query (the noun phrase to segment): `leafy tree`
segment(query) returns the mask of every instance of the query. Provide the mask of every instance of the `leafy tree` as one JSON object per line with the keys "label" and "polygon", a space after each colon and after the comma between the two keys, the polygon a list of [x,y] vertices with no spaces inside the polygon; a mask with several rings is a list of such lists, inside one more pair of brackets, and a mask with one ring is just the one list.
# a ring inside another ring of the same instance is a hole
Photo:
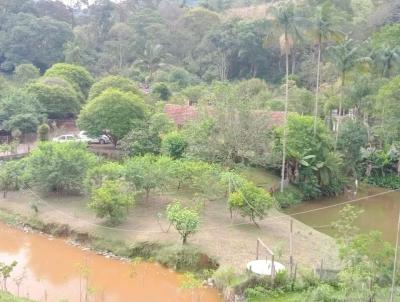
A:
{"label": "leafy tree", "polygon": [[154,72],[164,65],[164,61],[166,54],[164,48],[161,44],[157,44],[153,45],[151,42],[147,42],[143,51],[143,53],[139,54],[139,59],[135,61],[135,65],[142,66],[147,71],[149,75],[147,81],[149,82],[153,80],[153,76]]}
{"label": "leafy tree", "polygon": [[181,236],[183,245],[186,244],[188,236],[195,233],[198,229],[200,221],[199,213],[195,210],[185,207],[183,207],[179,201],[175,201],[167,206],[166,213],[167,217],[169,221],[175,228]]}
{"label": "leafy tree", "polygon": [[124,168],[121,164],[113,162],[106,162],[100,165],[97,165],[88,170],[85,180],[85,184],[86,188],[90,191],[94,189],[100,188],[104,182],[109,181],[119,181],[123,179],[124,173]]}
{"label": "leafy tree", "polygon": [[55,63],[63,60],[63,45],[73,37],[71,28],[67,23],[58,21],[48,17],[38,18],[30,14],[19,13],[17,14],[9,14],[2,23],[0,39],[0,48],[5,59],[2,66],[8,65],[11,72],[14,67],[22,63],[30,62],[39,68],[43,71],[50,66]]}
{"label": "leafy tree", "polygon": [[164,136],[162,143],[162,149],[163,153],[169,156],[174,159],[177,159],[182,157],[188,145],[188,144],[183,135],[177,132],[172,132]]}
{"label": "leafy tree", "polygon": [[0,163],[0,190],[3,191],[3,198],[7,198],[7,193],[12,190],[18,190],[22,184],[22,182],[23,166],[16,161],[8,161],[10,162],[6,162]]}
{"label": "leafy tree", "polygon": [[66,80],[59,78],[42,78],[35,83],[30,84],[28,87],[28,92],[35,96],[41,107],[42,112],[46,114],[50,118],[62,118],[74,116],[79,112],[80,106],[80,100],[73,86]]}
{"label": "leafy tree", "polygon": [[37,97],[32,93],[24,89],[10,89],[0,100],[0,120],[2,120],[5,128],[10,130],[14,129],[18,129],[24,133],[35,132],[37,127],[43,118],[42,111],[42,107]]}
{"label": "leafy tree", "polygon": [[127,24],[121,22],[113,25],[108,32],[107,39],[104,43],[105,47],[105,51],[103,53],[100,57],[99,64],[105,65],[105,69],[122,71],[123,67],[134,61],[134,51],[133,53],[134,39],[136,38],[134,30]]}
{"label": "leafy tree", "polygon": [[377,101],[375,105],[375,109],[376,115],[380,120],[380,125],[377,126],[377,131],[382,138],[384,142],[390,143],[394,141],[398,141],[400,138],[400,129],[398,121],[398,117],[400,113],[398,104],[400,99],[400,76],[397,76],[381,87],[378,92],[377,97]]}
{"label": "leafy tree", "polygon": [[339,101],[338,115],[336,131],[335,146],[337,143],[340,131],[340,124],[342,112],[342,108],[344,99],[344,91],[346,83],[346,76],[349,71],[358,63],[365,60],[367,58],[361,58],[360,53],[360,49],[361,45],[358,44],[353,40],[347,37],[347,38],[336,45],[328,48],[330,59],[336,66],[340,76],[340,81],[341,93]]}
{"label": "leafy tree", "polygon": [[28,183],[39,188],[44,191],[49,192],[56,192],[60,194],[74,194],[83,192],[83,182],[87,172],[96,162],[96,157],[86,149],[86,145],[77,143],[62,143],[44,142],[39,144],[37,148],[32,151],[27,159],[26,166],[28,177]]}
{"label": "leafy tree", "polygon": [[125,177],[128,182],[134,185],[135,189],[138,191],[144,191],[146,200],[148,201],[151,190],[160,189],[164,189],[168,183],[170,179],[170,173],[172,165],[171,159],[167,157],[158,157],[149,154],[142,157],[135,157],[130,159],[125,162]]}
{"label": "leafy tree", "polygon": [[119,181],[105,180],[100,187],[94,189],[92,193],[91,200],[88,206],[96,212],[97,217],[102,218],[107,217],[111,223],[115,224],[122,221],[127,215],[129,210],[135,204],[134,196],[128,189],[126,184]]}
{"label": "leafy tree", "polygon": [[238,210],[240,214],[244,217],[249,217],[254,224],[258,226],[256,222],[256,218],[263,219],[266,215],[267,210],[272,207],[273,203],[273,199],[264,189],[256,187],[254,184],[247,182],[236,191],[230,194],[229,199],[229,205],[230,209],[234,210]]}
{"label": "leafy tree", "polygon": [[119,140],[123,138],[130,131],[138,127],[147,115],[143,100],[140,96],[130,93],[125,93],[116,89],[109,88],[85,105],[80,114],[77,121],[78,126],[86,131],[91,135],[96,136],[106,131],[114,144],[116,146]]}
{"label": "leafy tree", "polygon": [[341,285],[344,290],[346,297],[356,297],[364,301],[373,301],[379,291],[388,288],[391,282],[393,265],[394,249],[390,243],[383,241],[380,233],[375,231],[367,234],[362,234],[358,235],[346,245],[342,245],[340,249],[340,256],[344,264],[344,268],[339,274],[339,280]]}
{"label": "leafy tree", "polygon": [[160,154],[162,141],[161,137],[166,133],[167,133],[174,128],[173,124],[164,113],[156,113],[151,116],[149,120],[143,122],[140,127],[130,131],[121,141],[121,148],[127,155],[132,156],[142,156],[148,153],[156,154]]}
{"label": "leafy tree", "polygon": [[84,68],[80,66],[69,64],[62,63],[58,63],[49,68],[44,75],[46,77],[55,77],[62,78],[66,80],[74,87],[76,87],[77,92],[83,95],[85,99],[88,97],[89,91],[94,81],[94,80],[90,73]]}
{"label": "leafy tree", "polygon": [[7,281],[11,276],[12,271],[13,271],[17,264],[17,261],[13,261],[10,265],[8,265],[4,263],[0,263],[0,273],[3,280],[3,283],[2,288],[7,291]]}
{"label": "leafy tree", "polygon": [[99,81],[94,84],[93,85],[90,90],[89,96],[89,100],[91,100],[97,97],[101,94],[106,90],[110,88],[116,89],[126,93],[140,94],[138,89],[134,83],[128,79],[123,77],[117,76],[108,76],[103,78]]}
{"label": "leafy tree", "polygon": [[350,173],[357,178],[357,168],[361,160],[361,148],[367,144],[368,140],[368,135],[364,125],[357,121],[351,120],[345,120],[342,126],[342,129],[338,139],[338,149],[343,155],[344,166],[347,173]]}
{"label": "leafy tree", "polygon": [[38,115],[27,113],[23,114],[20,114],[14,115],[8,120],[4,123],[4,128],[10,130],[18,130],[24,133],[35,133],[36,130],[40,122]]}
{"label": "leafy tree", "polygon": [[335,20],[334,16],[333,7],[329,1],[325,1],[322,5],[318,6],[312,19],[312,33],[317,43],[317,74],[315,94],[314,119],[314,134],[316,132],[318,113],[320,85],[320,69],[322,52],[323,42],[326,40],[334,39],[337,40],[341,38],[341,34],[335,27]]}
{"label": "leafy tree", "polygon": [[206,98],[208,103],[213,105],[212,112],[208,106],[199,110],[199,117],[185,128],[183,133],[188,143],[187,152],[189,156],[211,162],[221,162],[227,165],[231,165],[242,162],[243,163],[249,162],[255,164],[265,164],[269,148],[266,139],[271,130],[270,115],[267,110],[257,110],[266,103],[263,94],[257,94],[253,95],[245,89],[243,84],[236,86],[219,83],[211,88]]}
{"label": "leafy tree", "polygon": [[[287,153],[285,161],[286,165],[284,168],[289,182],[299,185],[306,199],[311,199],[321,195],[326,195],[337,194],[341,192],[344,184],[342,173],[342,169],[343,163],[340,154],[334,152],[334,145],[332,135],[320,119],[317,124],[317,135],[314,137],[313,125],[315,120],[310,116],[301,116],[297,114],[291,114],[288,119],[287,132]],[[278,162],[282,149],[282,140],[283,130],[280,126],[275,132],[275,150],[276,162]]]}
{"label": "leafy tree", "polygon": [[166,101],[170,98],[172,93],[170,91],[167,85],[163,83],[157,83],[154,87],[152,91],[152,93],[160,99],[164,101]]}
{"label": "leafy tree", "polygon": [[395,47],[400,45],[400,24],[389,24],[387,25],[382,27],[377,31],[372,34],[371,42],[372,46],[374,49],[378,49],[383,45],[385,45],[391,48]]}
{"label": "leafy tree", "polygon": [[32,64],[20,64],[15,68],[14,73],[14,80],[20,84],[25,84],[29,82],[37,79],[40,77],[40,73],[39,69]]}

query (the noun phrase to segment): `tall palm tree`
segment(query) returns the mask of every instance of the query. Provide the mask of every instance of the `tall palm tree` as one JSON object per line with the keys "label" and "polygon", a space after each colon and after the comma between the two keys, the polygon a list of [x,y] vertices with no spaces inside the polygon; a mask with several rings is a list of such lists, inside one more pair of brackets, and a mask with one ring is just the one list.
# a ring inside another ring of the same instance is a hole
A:
{"label": "tall palm tree", "polygon": [[282,161],[281,178],[280,191],[283,192],[284,187],[286,159],[287,129],[288,101],[289,101],[289,57],[291,50],[293,47],[293,40],[294,36],[301,37],[298,26],[305,20],[296,15],[295,5],[294,5],[293,1],[280,2],[279,4],[272,9],[274,22],[277,28],[283,34],[279,37],[281,49],[281,53],[285,55],[286,68],[285,89],[284,124],[284,131],[282,141]]}
{"label": "tall palm tree", "polygon": [[318,6],[312,20],[312,28],[311,33],[316,43],[317,51],[317,71],[316,86],[315,95],[314,118],[314,136],[316,135],[318,112],[319,99],[320,85],[320,69],[323,41],[331,39],[338,40],[342,38],[343,34],[339,31],[334,28],[335,24],[334,19],[332,15],[332,6],[330,2],[325,2],[320,6]]}
{"label": "tall palm tree", "polygon": [[370,58],[360,57],[360,44],[355,43],[352,39],[346,37],[345,39],[336,45],[328,48],[330,59],[336,66],[338,71],[340,75],[340,79],[341,83],[340,88],[339,109],[337,117],[337,122],[335,144],[335,148],[336,148],[339,135],[341,119],[342,108],[344,97],[344,90],[346,82],[346,76],[348,71],[354,67],[357,63],[368,60]]}
{"label": "tall palm tree", "polygon": [[400,46],[392,47],[386,45],[382,45],[381,47],[374,52],[373,56],[376,64],[382,71],[382,76],[386,77],[390,77],[392,68],[394,64],[395,63],[400,61]]}
{"label": "tall palm tree", "polygon": [[169,55],[164,52],[163,46],[159,44],[154,45],[147,41],[143,52],[140,56],[138,60],[133,64],[143,66],[147,70],[149,74],[148,78],[146,82],[150,82],[152,80],[154,72],[160,68],[166,65],[163,61]]}

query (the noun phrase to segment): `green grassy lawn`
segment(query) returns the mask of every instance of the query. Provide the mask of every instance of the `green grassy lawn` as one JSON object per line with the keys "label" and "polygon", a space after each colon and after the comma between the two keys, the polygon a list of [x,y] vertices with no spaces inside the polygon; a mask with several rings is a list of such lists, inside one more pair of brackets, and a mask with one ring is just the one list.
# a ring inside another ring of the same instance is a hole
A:
{"label": "green grassy lawn", "polygon": [[19,298],[8,293],[1,291],[0,292],[0,302],[33,302],[32,300],[28,300],[23,298]]}

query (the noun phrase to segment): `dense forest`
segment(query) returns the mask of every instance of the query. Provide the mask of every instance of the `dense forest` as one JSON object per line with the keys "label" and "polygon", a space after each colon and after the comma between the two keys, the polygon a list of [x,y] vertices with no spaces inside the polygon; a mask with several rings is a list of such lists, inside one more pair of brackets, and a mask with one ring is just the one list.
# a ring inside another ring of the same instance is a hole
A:
{"label": "dense forest", "polygon": [[[30,133],[39,141],[21,160],[0,162],[0,187],[6,200],[8,192],[28,189],[48,195],[57,194],[60,208],[66,196],[79,196],[81,203],[95,213],[95,219],[106,219],[111,228],[132,218],[130,210],[136,205],[162,208],[164,215],[157,211],[158,226],[163,219],[179,233],[183,245],[200,230],[200,213],[208,212],[208,218],[233,220],[236,214],[249,220],[252,227],[249,237],[268,227],[261,223],[272,208],[288,208],[304,201],[337,196],[350,192],[356,196],[359,184],[400,190],[400,2],[396,0],[299,0],[295,1],[237,0],[98,0],[94,1],[0,0],[0,133],[13,138],[0,146],[0,153],[13,153]],[[247,297],[300,293],[306,301],[388,301],[389,287],[394,293],[396,270],[392,274],[394,249],[375,232],[359,235],[353,224],[360,213],[351,206],[341,211],[339,221],[331,227],[337,231],[341,265],[333,282],[304,275],[299,284],[290,261],[290,275],[260,286],[248,283]],[[83,131],[93,139],[105,135],[110,142],[107,150],[118,157],[117,162],[96,156],[86,144],[61,144],[50,142],[59,122],[72,121],[76,132]],[[147,255],[167,262],[180,261],[182,251],[180,247],[166,256],[160,252]],[[261,171],[269,178],[261,184],[255,184],[244,176],[246,169]],[[235,270],[224,270],[219,277],[228,283],[236,278]],[[232,229],[232,237],[241,243],[242,230]],[[40,211],[36,203],[29,203],[36,216]],[[161,196],[170,203],[165,207],[158,202]],[[211,208],[220,202],[226,210]]]}
{"label": "dense forest", "polygon": [[[156,102],[194,105],[199,112],[211,107],[213,112],[210,120],[210,109],[194,124],[186,125],[179,135],[184,136],[189,156],[212,162],[221,162],[228,165],[242,163],[265,166],[278,172],[284,165],[284,179],[300,187],[304,199],[341,193],[346,184],[345,177],[361,179],[388,187],[398,187],[400,183],[394,176],[400,172],[398,140],[400,135],[399,112],[399,88],[400,26],[397,22],[400,6],[396,1],[352,0],[280,2],[250,1],[119,1],[96,1],[90,5],[80,1],[68,6],[58,1],[3,0],[1,5],[0,50],[1,89],[0,116],[5,129],[32,132],[46,119],[78,116],[81,106],[109,87],[138,92],[153,116],[164,110]],[[160,133],[154,134],[151,120],[139,130],[141,135],[127,135],[128,131],[122,131],[118,138],[129,152],[160,153]],[[89,96],[89,88],[97,79],[103,79],[91,89],[100,91]],[[286,112],[290,112],[288,127],[276,128],[285,124]],[[138,145],[149,149],[136,151]],[[278,121],[270,119],[277,112]],[[149,138],[154,144],[145,143]],[[142,143],[135,142],[141,137]]]}

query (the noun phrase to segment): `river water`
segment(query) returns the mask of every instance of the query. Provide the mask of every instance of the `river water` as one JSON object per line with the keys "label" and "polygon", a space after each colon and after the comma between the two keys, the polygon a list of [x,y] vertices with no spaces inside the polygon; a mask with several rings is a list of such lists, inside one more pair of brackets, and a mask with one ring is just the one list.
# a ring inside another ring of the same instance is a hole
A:
{"label": "river water", "polygon": [[[367,187],[360,190],[356,195],[352,193],[345,194],[335,198],[327,198],[314,201],[304,202],[291,208],[285,212],[292,214],[300,212],[313,210],[328,206],[333,206],[322,210],[314,211],[308,213],[292,216],[295,218],[323,233],[334,236],[334,231],[329,225],[338,219],[340,211],[345,205],[335,206],[335,205],[361,198],[367,196],[371,196],[370,198],[350,203],[363,210],[363,212],[354,223],[359,228],[361,232],[367,232],[375,230],[382,232],[384,240],[395,243],[396,237],[397,222],[400,205],[400,192],[395,192],[384,194],[388,189],[372,187]],[[377,194],[380,196],[372,196]]]}
{"label": "river water", "polygon": [[[9,264],[16,259],[18,263],[7,283],[7,289],[14,294],[18,293],[17,279],[23,276],[21,285],[19,287],[19,295],[39,301],[57,302],[62,301],[74,302],[78,301],[103,302],[195,302],[216,302],[222,301],[216,289],[205,288],[197,289],[186,289],[182,288],[184,277],[157,264],[149,263],[128,263],[98,255],[90,251],[84,251],[76,247],[71,246],[59,239],[52,239],[38,234],[26,233],[0,223],[0,262]],[[89,295],[85,301],[86,291]]]}

